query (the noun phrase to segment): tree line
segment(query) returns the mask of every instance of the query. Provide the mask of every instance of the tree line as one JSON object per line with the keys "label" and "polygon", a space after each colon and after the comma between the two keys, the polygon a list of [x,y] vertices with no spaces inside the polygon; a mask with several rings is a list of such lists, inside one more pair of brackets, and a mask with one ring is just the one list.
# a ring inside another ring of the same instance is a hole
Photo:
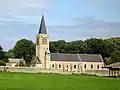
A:
{"label": "tree line", "polygon": [[[120,37],[113,37],[115,38],[101,39],[93,38],[89,39],[82,41],[84,40],[79,40],[67,42],[63,40],[54,41],[50,42],[50,52],[53,53],[69,53],[78,54],[76,53],[83,54],[101,54],[106,64],[110,64],[112,63],[119,62],[120,60]],[[3,51],[2,47],[0,47],[0,65],[5,65],[5,62],[8,62],[8,58],[23,58],[25,61],[27,66],[28,65],[29,65],[31,61],[35,55],[36,51],[35,53],[36,48],[35,50],[35,44],[30,40],[24,39],[20,39],[22,40],[18,40],[13,48],[14,49],[11,49],[7,52]]]}
{"label": "tree line", "polygon": [[67,42],[63,40],[61,40],[50,42],[50,49],[51,53],[55,52],[58,53],[56,52],[63,53],[69,53],[78,54],[76,53],[83,54],[101,54],[106,64],[110,64],[112,63],[119,62],[120,60],[120,37],[115,37],[117,38],[101,39],[93,38],[85,40],[86,41],[79,40],[68,42]]}

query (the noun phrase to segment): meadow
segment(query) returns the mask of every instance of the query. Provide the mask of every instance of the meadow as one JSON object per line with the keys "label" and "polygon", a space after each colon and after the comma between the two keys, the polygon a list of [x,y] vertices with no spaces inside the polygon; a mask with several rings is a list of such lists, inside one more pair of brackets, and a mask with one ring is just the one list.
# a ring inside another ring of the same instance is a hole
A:
{"label": "meadow", "polygon": [[53,74],[49,74],[33,73],[10,73],[0,72],[0,90],[120,90],[120,78],[116,78],[100,77],[95,76],[79,75],[67,75]]}

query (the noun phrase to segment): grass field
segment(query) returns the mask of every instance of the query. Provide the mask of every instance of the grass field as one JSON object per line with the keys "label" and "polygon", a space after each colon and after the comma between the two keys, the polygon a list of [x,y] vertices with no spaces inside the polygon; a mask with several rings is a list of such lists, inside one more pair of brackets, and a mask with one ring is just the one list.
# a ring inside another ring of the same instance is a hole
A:
{"label": "grass field", "polygon": [[75,75],[66,75],[50,74],[35,74],[19,73],[0,73],[0,90],[120,90],[120,79],[118,78],[113,78],[101,77],[91,76]]}

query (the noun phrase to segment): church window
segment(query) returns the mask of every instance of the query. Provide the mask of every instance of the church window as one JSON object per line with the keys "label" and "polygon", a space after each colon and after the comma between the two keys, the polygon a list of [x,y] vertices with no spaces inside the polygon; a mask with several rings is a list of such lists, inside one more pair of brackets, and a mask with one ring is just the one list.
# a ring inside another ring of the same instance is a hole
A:
{"label": "church window", "polygon": [[84,66],[85,70],[86,68],[86,63]]}
{"label": "church window", "polygon": [[39,37],[37,37],[36,44],[39,45]]}
{"label": "church window", "polygon": [[46,46],[47,42],[47,38],[46,37],[42,37],[42,44],[45,44]]}
{"label": "church window", "polygon": [[74,65],[74,69],[76,69],[76,65]]}
{"label": "church window", "polygon": [[99,69],[99,65],[97,65],[97,69]]}
{"label": "church window", "polygon": [[93,69],[93,65],[91,65],[91,69]]}
{"label": "church window", "polygon": [[59,63],[59,68],[61,68],[61,65]]}
{"label": "church window", "polygon": [[68,68],[68,64],[66,67]]}
{"label": "church window", "polygon": [[54,68],[54,64],[53,63],[52,68]]}

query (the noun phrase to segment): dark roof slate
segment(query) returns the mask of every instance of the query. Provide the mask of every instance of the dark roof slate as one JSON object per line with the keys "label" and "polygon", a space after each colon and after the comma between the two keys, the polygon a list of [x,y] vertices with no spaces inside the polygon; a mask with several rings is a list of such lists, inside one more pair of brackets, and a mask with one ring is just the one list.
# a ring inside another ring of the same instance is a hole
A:
{"label": "dark roof slate", "polygon": [[85,62],[102,62],[103,61],[101,57],[101,55],[97,54],[75,54],[61,53],[53,53],[49,54],[51,55],[51,61],[72,61]]}
{"label": "dark roof slate", "polygon": [[37,34],[47,34],[46,27],[45,23],[44,16],[42,16],[41,22],[39,30],[39,33]]}
{"label": "dark roof slate", "polygon": [[73,54],[61,53],[51,53],[51,61],[80,61],[79,56],[77,54]]}
{"label": "dark roof slate", "polygon": [[102,59],[100,55],[96,54],[80,54],[80,57],[82,61],[87,62],[97,62],[102,61]]}

